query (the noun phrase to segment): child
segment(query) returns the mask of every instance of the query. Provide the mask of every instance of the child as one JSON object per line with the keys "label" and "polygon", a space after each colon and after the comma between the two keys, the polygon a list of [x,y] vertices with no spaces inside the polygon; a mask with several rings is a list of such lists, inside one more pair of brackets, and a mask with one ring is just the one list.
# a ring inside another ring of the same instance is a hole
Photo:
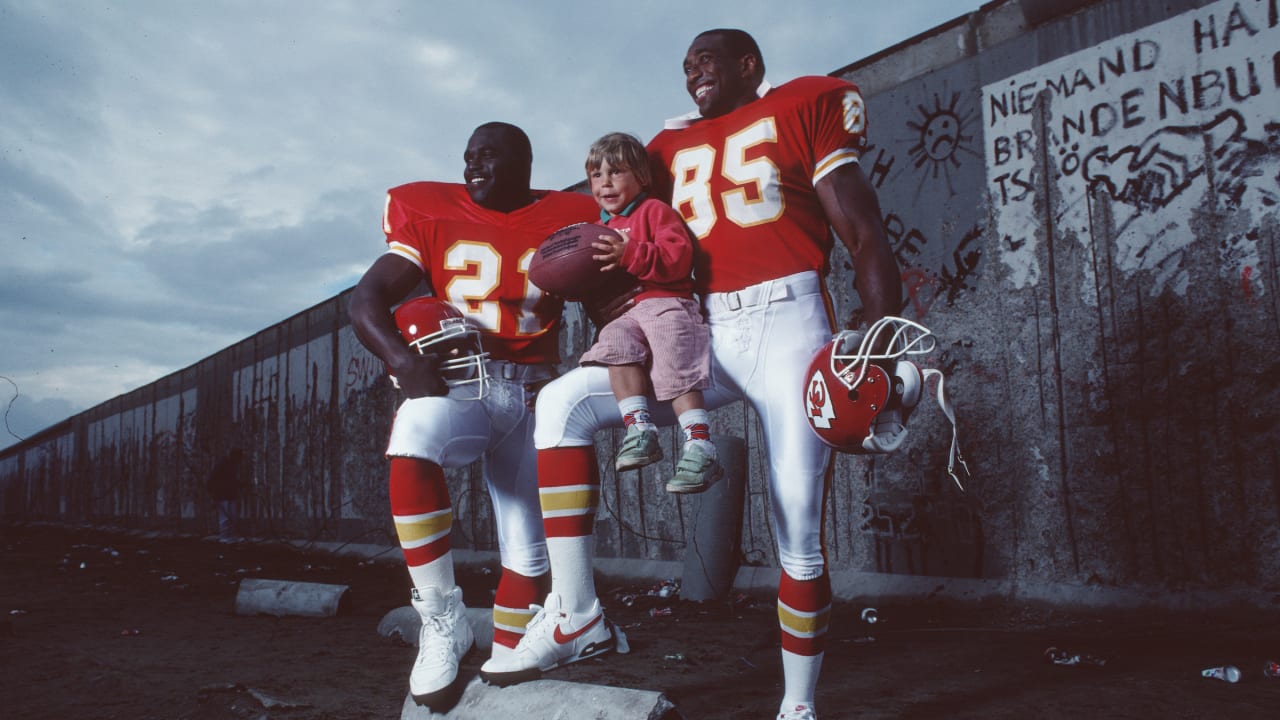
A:
{"label": "child", "polygon": [[671,207],[645,194],[651,180],[646,150],[637,138],[623,133],[611,133],[592,144],[585,165],[593,196],[601,208],[601,223],[621,233],[623,241],[604,236],[592,245],[602,252],[594,258],[605,262],[604,272],[620,267],[640,280],[641,286],[634,305],[600,329],[597,341],[582,357],[580,362],[607,365],[612,389],[627,431],[614,466],[619,471],[637,468],[662,460],[663,455],[647,404],[651,380],[653,396],[660,402],[670,401],[686,438],[676,472],[665,488],[672,493],[694,493],[703,491],[723,474],[710,433],[701,390],[710,385],[709,329],[692,294],[693,239],[680,217]]}

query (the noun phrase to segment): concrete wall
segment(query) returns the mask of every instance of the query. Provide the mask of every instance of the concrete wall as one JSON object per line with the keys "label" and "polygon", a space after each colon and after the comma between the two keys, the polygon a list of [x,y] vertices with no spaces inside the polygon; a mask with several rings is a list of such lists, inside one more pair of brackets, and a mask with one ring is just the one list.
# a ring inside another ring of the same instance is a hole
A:
{"label": "concrete wall", "polygon": [[[945,371],[959,414],[961,443],[972,474],[962,495],[945,474],[950,429],[934,406],[916,412],[907,449],[880,459],[836,459],[824,531],[838,593],[927,595],[942,587],[957,595],[1092,602],[1273,604],[1280,589],[1280,474],[1276,430],[1278,393],[1277,206],[1280,201],[1280,59],[1276,0],[1056,2],[998,2],[833,73],[857,82],[867,94],[873,146],[862,163],[878,189],[908,299],[901,313],[934,329],[941,345],[924,363]],[[345,293],[168,378],[92,409],[0,454],[0,507],[6,516],[208,533],[214,518],[201,480],[230,445],[243,444],[252,487],[244,511],[252,533],[266,537],[393,544],[381,451],[396,400],[378,360],[361,347],[348,327]],[[603,563],[665,568],[681,559],[694,505],[662,491],[666,466],[618,478],[606,462],[596,540]],[[777,563],[760,469],[765,467],[753,412],[733,405],[714,414],[717,431],[747,439],[750,471],[742,525],[742,562],[767,574]],[[496,549],[488,499],[475,467],[450,473],[455,509],[454,547],[484,551]],[[837,252],[829,281],[842,320],[858,313],[848,258]],[[563,345],[571,365],[590,330],[573,311]],[[601,434],[597,444],[602,462],[613,456],[618,436]],[[676,430],[663,438],[674,457]]]}
{"label": "concrete wall", "polygon": [[902,267],[911,313],[947,339],[935,362],[947,372],[960,409],[963,440],[975,477],[965,498],[951,493],[937,472],[940,438],[917,438],[912,448],[861,476],[851,468],[841,476],[858,480],[845,512],[864,518],[861,528],[845,522],[854,565],[890,572],[919,572],[1002,578],[1017,586],[1051,583],[1178,589],[1280,589],[1280,471],[1277,464],[1277,204],[1280,200],[1280,35],[1275,0],[1239,2],[1097,3],[1064,16],[1052,16],[1062,3],[997,3],[908,47],[839,72],[867,88],[878,147],[863,164],[877,184]]}

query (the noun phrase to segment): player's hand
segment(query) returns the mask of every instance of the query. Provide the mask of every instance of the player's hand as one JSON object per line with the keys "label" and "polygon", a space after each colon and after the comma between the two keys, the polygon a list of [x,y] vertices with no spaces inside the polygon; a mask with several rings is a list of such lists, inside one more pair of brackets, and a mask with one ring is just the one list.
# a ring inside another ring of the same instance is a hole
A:
{"label": "player's hand", "polygon": [[402,392],[410,398],[447,395],[449,390],[439,371],[439,362],[435,355],[420,355],[414,354],[407,356],[408,360],[402,364],[391,368],[392,374]]}
{"label": "player's hand", "polygon": [[593,259],[606,263],[601,268],[601,272],[607,272],[618,268],[624,253],[628,237],[626,229],[619,229],[618,232],[621,239],[607,235],[599,235],[597,241],[592,243],[593,247],[601,251],[601,254],[594,255]]}
{"label": "player's hand", "polygon": [[837,340],[837,346],[835,349],[838,354],[847,356],[856,354],[859,349],[865,335],[865,331],[861,329],[850,329],[845,331],[837,333],[833,339]]}
{"label": "player's hand", "polygon": [[629,287],[619,288],[610,288],[605,292],[600,293],[584,298],[581,303],[589,318],[596,328],[600,329],[634,306],[635,302],[634,298],[639,294],[641,287],[639,283],[633,283]]}
{"label": "player's hand", "polygon": [[[890,338],[890,333],[881,333],[864,347],[864,340],[868,329],[864,326],[838,333],[836,337],[838,341],[836,351],[840,355],[860,357],[869,356],[873,357],[883,355],[887,352]],[[890,375],[896,365],[896,359],[871,359],[870,363],[878,365],[885,369]]]}

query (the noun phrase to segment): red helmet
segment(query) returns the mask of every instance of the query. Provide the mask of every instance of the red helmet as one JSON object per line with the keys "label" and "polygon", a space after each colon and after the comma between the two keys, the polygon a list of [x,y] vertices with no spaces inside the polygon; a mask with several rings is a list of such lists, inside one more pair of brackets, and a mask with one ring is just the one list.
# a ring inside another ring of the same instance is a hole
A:
{"label": "red helmet", "polygon": [[[938,376],[938,403],[952,423],[953,437],[948,471],[959,487],[960,483],[953,470],[957,460],[962,464],[955,432],[954,412],[945,394],[941,372],[933,369],[922,370],[904,356],[930,353],[937,345],[929,329],[911,321],[894,317],[884,317],[865,331],[843,331],[822,347],[811,360],[804,390],[806,416],[812,429],[824,443],[839,451],[857,454],[890,453],[901,447],[907,437],[906,423],[924,391],[926,377]],[[873,355],[871,349],[878,346],[884,348]]]}
{"label": "red helmet", "polygon": [[480,332],[467,321],[459,310],[451,304],[435,297],[423,296],[405,302],[394,311],[394,319],[401,335],[419,354],[437,356],[441,376],[451,389],[475,384],[475,400],[483,397],[487,389],[487,375],[485,364],[488,354],[482,350]]}
{"label": "red helmet", "polygon": [[[896,318],[883,318],[866,331],[843,331],[821,348],[811,361],[805,391],[806,414],[811,427],[823,442],[840,451],[854,453],[882,453],[895,451],[905,438],[905,421],[918,402],[924,378],[916,364],[900,359],[903,355],[927,352],[933,349],[935,341],[922,348],[923,341],[932,336],[928,330],[913,322]],[[871,348],[882,343],[884,351],[872,356]],[[894,334],[885,344],[880,340],[891,328]]]}

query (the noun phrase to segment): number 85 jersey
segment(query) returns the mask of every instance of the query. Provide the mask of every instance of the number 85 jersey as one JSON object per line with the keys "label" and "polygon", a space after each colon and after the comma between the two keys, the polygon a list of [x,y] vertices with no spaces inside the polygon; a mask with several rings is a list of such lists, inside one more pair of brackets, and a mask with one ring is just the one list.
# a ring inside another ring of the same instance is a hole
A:
{"label": "number 85 jersey", "polygon": [[700,292],[728,292],[805,270],[825,271],[832,238],[814,187],[828,172],[848,163],[856,163],[867,145],[864,103],[857,87],[847,82],[831,77],[802,77],[774,88],[762,83],[759,98],[720,117],[700,118],[696,114],[671,120],[648,146],[658,197],[669,199],[699,240],[694,272]]}
{"label": "number 85 jersey", "polygon": [[491,359],[527,363],[558,363],[558,329],[564,302],[546,294],[528,281],[528,266],[538,246],[548,235],[567,225],[597,218],[599,212],[592,198],[573,192],[534,191],[535,202],[506,214],[474,204],[463,185],[455,183],[416,182],[389,189],[383,223],[389,252],[414,262],[424,274],[434,295],[451,303],[482,333],[482,344]]}

